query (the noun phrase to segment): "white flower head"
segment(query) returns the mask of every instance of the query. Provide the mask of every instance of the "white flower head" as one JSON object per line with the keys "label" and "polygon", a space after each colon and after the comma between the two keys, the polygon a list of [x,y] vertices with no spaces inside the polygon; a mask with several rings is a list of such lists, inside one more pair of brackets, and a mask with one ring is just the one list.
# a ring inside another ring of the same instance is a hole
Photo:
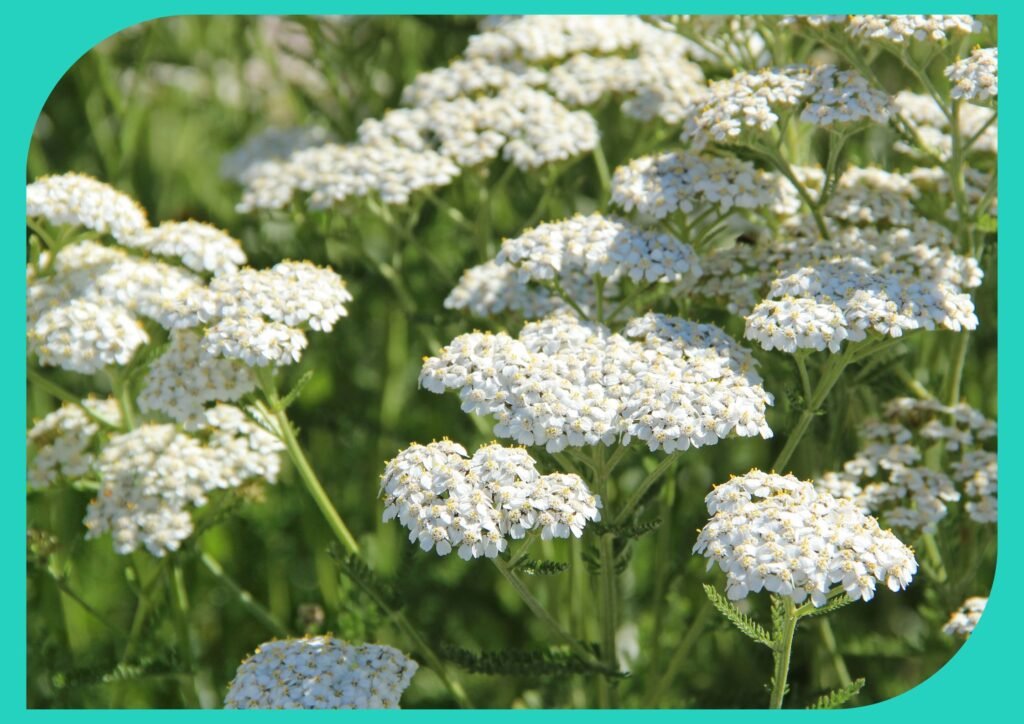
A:
{"label": "white flower head", "polygon": [[600,520],[601,502],[578,476],[567,474],[540,475],[535,462],[525,449],[504,447],[495,443],[480,448],[470,458],[462,446],[446,440],[425,445],[412,444],[388,463],[381,481],[380,494],[385,500],[384,521],[396,519],[409,530],[409,541],[443,556],[455,549],[464,561],[480,557],[494,558],[507,548],[509,538],[520,539],[533,530],[539,531],[542,539],[580,537],[587,522]]}
{"label": "white flower head", "polygon": [[434,393],[457,389],[465,412],[495,417],[495,435],[526,445],[543,445],[552,453],[571,446],[627,444],[635,437],[645,442],[651,450],[672,451],[713,444],[729,435],[771,437],[763,412],[773,399],[761,386],[752,356],[719,328],[655,314],[632,320],[620,335],[601,325],[583,322],[565,313],[527,324],[517,339],[506,334],[472,333],[455,338],[439,355],[424,361],[419,384]]}
{"label": "white flower head", "polygon": [[240,242],[225,232],[209,224],[195,221],[165,222],[156,227],[146,229],[123,240],[125,246],[162,256],[177,257],[185,267],[197,272],[206,272],[217,274],[236,271],[247,259]]}
{"label": "white flower head", "polygon": [[881,529],[875,519],[863,514],[851,501],[838,499],[797,478],[753,470],[714,488],[705,499],[711,519],[699,534],[693,551],[707,557],[709,570],[716,562],[727,577],[727,596],[734,600],[765,590],[800,604],[809,598],[815,607],[824,606],[831,592],[839,587],[852,599],[871,600],[879,582],[895,592],[907,587],[918,568],[913,552],[890,531]]}
{"label": "white flower head", "polygon": [[[40,419],[28,431],[28,440],[34,451],[28,470],[28,485],[32,488],[47,488],[60,479],[69,480],[86,475],[95,464],[94,445],[96,436],[100,429],[99,423],[87,415],[79,406],[67,403]],[[80,403],[100,417],[114,425],[120,424],[120,408],[115,400],[86,398]]]}
{"label": "white flower head", "polygon": [[960,607],[951,613],[949,620],[944,625],[942,631],[948,635],[966,638],[974,632],[976,626],[983,614],[988,602],[988,597],[973,596],[966,599]]}
{"label": "white flower head", "polygon": [[261,644],[239,667],[225,698],[225,709],[397,709],[402,695],[419,667],[416,662],[390,646],[369,644],[354,645],[328,636],[307,637],[299,639],[275,640]]}
{"label": "white flower head", "polygon": [[954,99],[973,101],[985,101],[998,97],[998,48],[976,48],[969,57],[957,61],[945,69],[944,73],[952,85],[951,94]]}
{"label": "white flower head", "polygon": [[32,218],[45,218],[50,224],[83,227],[104,234],[110,233],[118,242],[128,238],[149,226],[145,212],[134,199],[110,186],[87,175],[76,173],[41,177],[27,186],[27,217]]}

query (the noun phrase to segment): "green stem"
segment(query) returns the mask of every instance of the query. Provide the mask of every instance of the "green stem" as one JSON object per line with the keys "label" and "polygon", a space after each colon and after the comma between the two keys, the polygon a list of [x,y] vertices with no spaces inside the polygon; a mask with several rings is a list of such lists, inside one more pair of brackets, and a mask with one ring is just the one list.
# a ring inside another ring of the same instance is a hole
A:
{"label": "green stem", "polygon": [[946,569],[934,535],[926,532],[922,534],[921,539],[930,565],[931,571],[938,583],[945,583],[948,579],[948,574]]}
{"label": "green stem", "polygon": [[813,419],[831,391],[840,378],[843,371],[853,358],[856,345],[849,344],[843,352],[835,355],[830,355],[824,366],[821,376],[809,400],[805,402],[806,406],[790,434],[784,447],[775,460],[772,466],[772,471],[779,472],[788,463]]}
{"label": "green stem", "polygon": [[205,551],[200,554],[199,559],[205,568],[226,588],[235,596],[243,607],[277,636],[287,637],[289,632],[286,626],[277,619],[274,615],[255,600],[251,593],[241,587],[223,568],[219,562]]}
{"label": "green stem", "polygon": [[641,707],[646,709],[658,707],[664,693],[672,683],[682,667],[689,659],[690,652],[704,629],[713,610],[712,605],[706,599],[703,605],[694,618],[683,638],[676,648],[668,665]]}
{"label": "green stem", "polygon": [[601,187],[601,207],[605,205],[610,194],[611,180],[608,163],[601,144],[599,140],[593,149],[592,153]]}
{"label": "green stem", "polygon": [[[644,498],[651,486],[655,484],[676,460],[678,453],[672,453],[663,458],[655,468],[641,481],[619,513],[612,524],[617,526],[626,523],[636,508]],[[606,515],[611,515],[606,509]]]}
{"label": "green stem", "polygon": [[959,333],[953,357],[953,361],[947,382],[945,398],[946,404],[950,406],[956,405],[960,400],[962,378],[970,340],[970,331],[964,330]]}
{"label": "green stem", "polygon": [[795,607],[791,599],[783,597],[785,609],[781,630],[776,632],[774,647],[774,671],[770,704],[770,709],[781,709],[786,692],[793,642],[797,620]]}
{"label": "green stem", "polygon": [[822,617],[820,621],[820,631],[825,648],[830,657],[840,683],[841,687],[849,687],[852,683],[852,679],[844,658],[838,647],[834,632],[827,617]]}
{"label": "green stem", "polygon": [[503,559],[498,557],[490,559],[502,575],[510,584],[533,614],[547,626],[558,639],[569,647],[572,652],[589,665],[597,667],[603,667],[602,662],[598,661],[591,652],[566,630],[529,590],[523,582]]}
{"label": "green stem", "polygon": [[274,417],[279,437],[286,447],[289,456],[298,473],[307,491],[312,498],[334,534],[350,554],[359,555],[359,545],[335,508],[313,469],[296,437],[292,424],[281,404],[272,376],[262,368],[257,374],[271,413]]}
{"label": "green stem", "polygon": [[130,430],[136,428],[136,422],[134,412],[134,406],[128,381],[124,375],[116,368],[112,366],[105,367],[110,382],[113,394],[119,406],[121,413],[123,422],[125,427]]}
{"label": "green stem", "polygon": [[171,565],[172,570],[170,579],[172,604],[174,611],[174,618],[180,652],[183,657],[187,673],[187,684],[182,686],[181,692],[187,708],[201,708],[196,680],[196,664],[189,620],[189,602],[182,569],[176,561]]}
{"label": "green stem", "polygon": [[824,240],[829,239],[829,233],[820,208],[804,186],[800,183],[788,162],[782,156],[777,149],[766,146],[754,147],[755,152],[759,153],[762,157],[779,171],[792,185],[811,212],[821,235]]}

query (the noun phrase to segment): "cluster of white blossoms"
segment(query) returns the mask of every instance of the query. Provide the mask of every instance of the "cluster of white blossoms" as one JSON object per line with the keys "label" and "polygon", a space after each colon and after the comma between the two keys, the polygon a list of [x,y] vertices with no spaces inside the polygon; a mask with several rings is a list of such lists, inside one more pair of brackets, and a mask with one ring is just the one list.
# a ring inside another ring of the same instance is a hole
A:
{"label": "cluster of white blossoms", "polygon": [[955,99],[974,101],[984,101],[996,98],[998,94],[998,48],[976,48],[969,57],[957,61],[945,69],[944,73],[952,85],[951,96]]}
{"label": "cluster of white blossoms", "polygon": [[238,408],[222,405],[209,410],[202,436],[187,434],[168,424],[145,424],[131,431],[111,436],[94,464],[102,486],[89,505],[84,522],[87,540],[110,532],[116,553],[127,554],[142,546],[157,558],[176,550],[194,529],[190,508],[205,506],[209,492],[237,487],[257,477],[274,483],[280,467],[279,454],[284,448],[277,438],[251,421]]}
{"label": "cluster of white blossoms", "polygon": [[901,46],[914,41],[944,41],[955,35],[967,35],[981,31],[982,25],[970,15],[850,15],[847,20],[847,32],[853,37],[867,40],[892,42]]}
{"label": "cluster of white blossoms", "polygon": [[361,142],[369,144],[396,144],[417,151],[435,150],[461,167],[472,167],[501,155],[521,170],[528,171],[549,163],[565,160],[593,149],[599,141],[599,133],[595,119],[584,111],[572,111],[548,93],[531,87],[525,83],[514,83],[500,90],[496,95],[473,98],[459,97],[449,101],[437,101],[421,107],[394,109],[379,119],[367,119],[357,129]]}
{"label": "cluster of white blossoms", "polygon": [[150,224],[144,211],[134,199],[89,176],[77,173],[67,173],[62,175],[44,176],[27,185],[27,217],[32,218],[43,218],[52,225],[59,226],[84,227],[102,234],[109,234],[117,240],[122,241],[147,228]]}
{"label": "cluster of white blossoms", "polygon": [[[942,161],[948,160],[952,152],[952,137],[950,131],[950,120],[931,96],[901,90],[893,99],[895,107],[902,118],[908,122],[917,136],[932,154]],[[998,133],[992,109],[972,104],[963,104],[959,109],[959,121],[962,137],[966,139],[977,137],[969,150],[973,152],[994,154],[998,152]],[[893,144],[893,149],[901,153],[916,158],[922,155],[921,148],[901,138]]]}
{"label": "cluster of white blossoms", "polygon": [[171,331],[168,345],[163,353],[148,366],[144,379],[144,386],[136,401],[142,412],[159,412],[188,427],[206,424],[206,404],[213,402],[233,402],[255,389],[255,381],[251,370],[238,360],[216,358],[203,353],[202,336],[190,328]]}
{"label": "cluster of white blossoms", "polygon": [[129,362],[138,348],[149,341],[149,337],[138,320],[121,307],[107,307],[85,299],[74,299],[44,313],[31,324],[28,337],[29,349],[35,353],[42,366],[58,366],[66,370],[91,375],[107,366],[123,366]]}
{"label": "cluster of white blossoms", "polygon": [[584,53],[609,54],[641,50],[646,53],[676,56],[683,56],[691,53],[692,43],[676,33],[657,27],[637,16],[623,15],[529,15],[488,22],[483,32],[470,37],[465,54],[467,58],[485,58],[493,61],[522,60],[531,64],[557,60]]}
{"label": "cluster of white blossoms", "polygon": [[494,435],[528,445],[543,446],[555,453],[569,446],[628,444],[635,438],[644,441],[651,450],[673,451],[713,444],[729,435],[771,437],[764,413],[774,398],[762,388],[752,355],[716,326],[653,314],[632,320],[620,335],[597,323],[583,322],[568,314],[559,314],[525,325],[517,339],[507,335],[475,332],[457,337],[436,356],[425,359],[419,383],[431,392],[458,390],[464,412],[495,417]]}
{"label": "cluster of white blossoms", "polygon": [[772,174],[756,169],[751,163],[732,157],[706,156],[692,153],[668,151],[655,155],[636,158],[616,169],[612,179],[612,202],[628,211],[636,210],[640,215],[661,219],[678,211],[690,217],[712,206],[722,213],[735,209],[757,209],[769,206],[776,202],[778,194],[778,181]]}
{"label": "cluster of white blossoms", "polygon": [[[889,526],[934,533],[939,522],[947,516],[950,505],[965,500],[964,508],[971,519],[979,523],[995,523],[997,516],[997,455],[980,447],[996,436],[996,424],[965,404],[947,406],[933,400],[895,398],[884,407],[884,420],[865,425],[860,432],[865,443],[855,456],[844,464],[841,472],[829,472],[815,483],[835,496],[850,499],[865,512],[881,516]],[[925,451],[937,444],[943,446],[951,458],[948,472],[929,467],[924,463]]]}
{"label": "cluster of white blossoms", "polygon": [[368,644],[353,645],[327,635],[271,641],[262,644],[240,665],[225,697],[224,709],[397,709],[403,692],[407,689],[419,665],[391,646]]}
{"label": "cluster of white blossoms", "polygon": [[886,94],[870,86],[865,79],[853,71],[841,71],[831,65],[809,66],[797,65],[738,73],[730,78],[712,82],[708,99],[695,104],[687,118],[683,136],[697,151],[710,142],[731,143],[741,142],[751,134],[764,134],[777,127],[783,113],[798,113],[801,120],[825,128],[867,120],[884,124],[889,116],[891,101]]}
{"label": "cluster of white blossoms", "polygon": [[[515,265],[491,260],[466,269],[455,286],[444,301],[444,308],[449,309],[465,310],[474,316],[483,318],[509,313],[527,320],[542,318],[556,312],[572,313],[572,307],[555,292],[543,285],[522,280],[519,268]],[[579,274],[563,274],[558,282],[561,293],[573,301],[588,316],[595,309],[596,291],[592,280]],[[604,303],[608,306],[614,303],[618,295],[618,287],[612,282],[603,288]]]}
{"label": "cluster of white blossoms", "polygon": [[376,194],[387,204],[406,204],[415,191],[448,185],[461,171],[451,160],[429,149],[415,150],[392,143],[368,144],[344,144],[328,143],[298,150],[283,160],[262,162],[250,167],[244,179],[243,195],[237,206],[238,212],[251,212],[257,209],[281,209],[290,204],[297,193],[309,194],[305,204],[314,209],[326,208],[351,198]]}
{"label": "cluster of white blossoms", "polygon": [[268,128],[250,137],[238,148],[224,156],[221,162],[220,173],[226,178],[242,183],[259,168],[260,164],[272,161],[282,161],[295,152],[313,146],[321,145],[331,140],[331,134],[321,126],[302,126],[289,128]]}
{"label": "cluster of white blossoms", "polygon": [[699,534],[693,550],[707,557],[709,570],[716,562],[727,577],[727,596],[734,600],[765,590],[800,604],[809,598],[815,607],[824,606],[831,592],[840,588],[852,599],[871,600],[879,582],[895,592],[908,586],[918,567],[913,551],[848,500],[838,499],[797,478],[753,470],[715,487],[705,499],[711,519]]}
{"label": "cluster of white blossoms", "polygon": [[[962,289],[966,282],[980,282],[980,274],[963,280],[960,268],[944,275],[945,266],[934,267],[924,264],[908,269],[893,267],[883,262],[874,263],[860,256],[835,256],[781,275],[772,282],[768,294],[746,317],[745,338],[757,341],[764,349],[793,353],[802,349],[837,352],[844,341],[861,342],[872,332],[883,336],[900,337],[906,332],[922,329],[974,330],[978,321],[970,295]],[[963,261],[963,256],[939,256],[943,260]],[[902,261],[914,265],[915,257],[905,257]]]}
{"label": "cluster of white blossoms", "polygon": [[949,619],[944,625],[942,631],[946,634],[952,636],[967,637],[972,634],[983,614],[988,602],[988,597],[973,596],[966,599],[958,609],[952,612]]}
{"label": "cluster of white blossoms", "polygon": [[[27,438],[34,451],[28,466],[28,487],[38,489],[49,487],[59,480],[70,480],[84,476],[92,469],[95,462],[94,442],[101,425],[77,405],[67,403],[37,421],[28,431]],[[120,410],[115,400],[86,398],[81,402],[90,412],[113,425],[120,425]]]}
{"label": "cluster of white blossoms", "polygon": [[447,66],[420,73],[402,90],[401,99],[404,105],[416,107],[426,107],[436,102],[453,100],[463,96],[490,95],[508,87],[524,84],[533,87],[544,85],[547,79],[546,71],[516,62],[494,62],[485,58],[455,59]]}
{"label": "cluster of white blossoms", "polygon": [[165,222],[156,227],[148,228],[121,241],[127,247],[162,256],[177,257],[184,266],[194,271],[218,274],[235,271],[247,261],[241,243],[226,232],[210,224],[194,221],[180,222]]}
{"label": "cluster of white blossoms", "polygon": [[206,326],[199,344],[203,357],[243,361],[246,365],[261,367],[269,365],[282,366],[297,362],[308,342],[304,330],[330,331],[339,318],[348,315],[345,305],[353,299],[340,276],[330,268],[320,267],[306,261],[283,261],[264,271],[245,267],[237,272],[214,277],[209,284],[179,298],[170,324],[177,329]]}
{"label": "cluster of white blossoms", "polygon": [[495,443],[481,447],[470,457],[461,445],[447,440],[426,445],[413,444],[388,462],[381,480],[380,494],[385,502],[384,521],[396,519],[409,530],[409,542],[418,542],[423,551],[435,550],[440,557],[456,549],[463,560],[483,557],[494,558],[507,548],[509,538],[522,540],[530,531],[539,531],[542,539],[580,537],[587,522],[600,520],[601,499],[592,494],[580,477],[572,474],[540,475],[532,458],[524,448],[508,448]]}
{"label": "cluster of white blossoms", "polygon": [[563,277],[578,276],[589,278],[599,276],[612,282],[628,279],[636,283],[670,283],[682,286],[692,285],[701,275],[699,260],[693,248],[667,233],[645,230],[619,218],[594,213],[586,216],[579,214],[567,219],[542,224],[516,237],[505,240],[496,258],[497,264],[510,264],[518,270],[520,281],[557,282]]}
{"label": "cluster of white blossoms", "polygon": [[732,313],[747,317],[769,290],[772,282],[782,276],[837,259],[853,257],[864,260],[892,275],[908,280],[917,278],[927,285],[941,282],[960,289],[970,289],[981,285],[983,274],[975,258],[958,254],[951,249],[952,235],[946,227],[919,216],[911,226],[880,229],[873,226],[842,226],[829,219],[830,239],[822,239],[811,219],[797,217],[780,234],[753,244],[739,244],[714,250],[700,259],[705,271],[695,290],[697,294],[720,302]]}

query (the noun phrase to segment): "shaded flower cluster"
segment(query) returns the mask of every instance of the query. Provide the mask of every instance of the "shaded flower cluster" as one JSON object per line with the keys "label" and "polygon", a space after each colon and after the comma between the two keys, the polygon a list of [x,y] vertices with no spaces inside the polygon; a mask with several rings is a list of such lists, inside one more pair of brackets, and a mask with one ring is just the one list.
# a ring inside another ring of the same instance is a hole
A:
{"label": "shaded flower cluster", "polygon": [[967,598],[959,608],[951,613],[949,620],[943,626],[943,633],[951,636],[966,637],[973,633],[988,603],[988,597],[981,597],[976,596]]}
{"label": "shaded flower cluster", "polygon": [[197,435],[187,434],[168,424],[145,424],[131,431],[111,436],[95,461],[95,468],[101,483],[99,493],[89,504],[84,522],[87,540],[110,532],[116,553],[127,554],[143,546],[157,558],[176,550],[194,529],[190,509],[204,506],[211,491],[235,488],[250,480],[261,479],[275,483],[280,467],[279,454],[284,448],[277,438],[254,423],[238,408],[220,405],[207,412],[206,425]]}
{"label": "shaded flower cluster", "polygon": [[302,638],[270,641],[262,644],[240,665],[225,697],[224,709],[397,709],[402,695],[419,667],[416,662],[390,646],[370,644],[355,645],[327,636],[309,636]]}
{"label": "shaded flower cluster", "polygon": [[[889,526],[933,533],[952,505],[962,501],[968,516],[977,523],[995,523],[997,518],[997,454],[981,447],[996,437],[995,423],[965,404],[947,406],[932,400],[897,398],[886,403],[883,420],[863,426],[861,433],[864,443],[855,457],[845,463],[841,472],[828,472],[815,484],[834,495],[850,499],[865,512],[881,516]],[[950,459],[948,471],[931,468],[925,462],[925,452],[934,445],[942,445]]]}

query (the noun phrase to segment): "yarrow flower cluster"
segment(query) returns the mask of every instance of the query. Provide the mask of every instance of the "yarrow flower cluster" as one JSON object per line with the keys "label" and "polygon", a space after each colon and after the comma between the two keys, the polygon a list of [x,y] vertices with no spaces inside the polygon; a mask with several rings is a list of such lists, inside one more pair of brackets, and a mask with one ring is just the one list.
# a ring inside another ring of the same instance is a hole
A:
{"label": "yarrow flower cluster", "polygon": [[[84,476],[93,468],[95,461],[95,441],[101,425],[77,405],[67,403],[40,419],[29,429],[27,437],[34,451],[29,463],[28,478],[28,487],[37,489],[46,488],[61,480],[72,480]],[[120,410],[115,399],[83,399],[81,405],[93,414],[115,426],[120,425]]]}
{"label": "yarrow flower cluster", "polygon": [[419,665],[391,646],[370,644],[354,645],[329,636],[308,636],[300,639],[273,640],[262,644],[240,665],[225,697],[224,709],[397,709],[403,692],[407,689]]}
{"label": "yarrow flower cluster", "polygon": [[540,475],[535,462],[525,449],[503,447],[496,443],[481,447],[470,457],[461,445],[446,440],[425,445],[414,444],[389,461],[381,480],[380,494],[385,502],[384,521],[396,519],[409,530],[409,539],[426,551],[433,549],[442,557],[457,548],[460,558],[496,557],[507,548],[508,539],[523,539],[530,531],[539,531],[542,539],[580,537],[587,522],[600,520],[601,499],[592,494],[579,476],[571,474]]}
{"label": "yarrow flower cluster", "polygon": [[556,452],[570,446],[629,444],[634,437],[646,442],[650,450],[672,451],[713,444],[729,435],[771,437],[764,413],[774,399],[762,388],[752,355],[716,326],[651,313],[630,322],[620,335],[599,324],[583,322],[569,315],[557,315],[525,325],[519,336],[473,332],[456,338],[435,357],[425,359],[419,384],[433,392],[458,389],[463,411],[496,417],[495,435]]}
{"label": "yarrow flower cluster", "polygon": [[709,570],[716,562],[727,577],[727,596],[734,600],[765,590],[800,604],[809,598],[816,608],[826,604],[832,592],[841,588],[851,599],[870,600],[880,582],[895,592],[907,587],[918,568],[913,551],[899,541],[891,531],[881,529],[875,519],[863,514],[853,503],[816,490],[814,486],[791,475],[780,475],[754,470],[715,487],[705,500],[711,519],[700,532],[693,551],[707,557]]}
{"label": "yarrow flower cluster", "polygon": [[[482,264],[467,268],[444,301],[444,308],[464,310],[477,317],[489,317],[505,313],[513,314],[527,320],[543,318],[555,312],[573,313],[572,307],[554,291],[545,286],[522,280],[520,268],[509,263],[500,263],[495,260],[490,260]],[[588,314],[594,309],[597,296],[595,287],[591,280],[577,274],[562,274],[558,281],[560,292],[574,302],[578,308]],[[614,303],[619,290],[613,282],[603,288],[604,302]]]}
{"label": "yarrow flower cluster", "polygon": [[311,209],[323,209],[352,198],[375,194],[388,204],[406,204],[415,191],[447,185],[460,174],[459,168],[446,157],[427,149],[414,150],[392,143],[368,144],[341,144],[330,143],[299,149],[282,161],[266,161],[252,166],[243,180],[244,188],[237,210],[244,213],[260,209],[282,209],[300,192],[308,195],[306,203]]}
{"label": "yarrow flower cluster", "polygon": [[193,330],[172,330],[167,350],[149,365],[144,380],[144,388],[137,398],[138,408],[144,412],[159,412],[188,427],[206,424],[207,402],[233,402],[255,389],[255,381],[251,370],[239,361],[214,357],[204,353],[201,335]]}
{"label": "yarrow flower cluster", "polygon": [[848,17],[847,32],[853,37],[867,40],[882,41],[903,45],[915,41],[944,41],[953,35],[966,35],[979,32],[982,24],[970,15],[852,15]]}
{"label": "yarrow flower cluster", "polygon": [[643,230],[622,219],[594,213],[586,216],[579,215],[560,221],[544,223],[514,238],[505,240],[496,259],[498,264],[509,264],[518,269],[520,281],[557,282],[560,278],[576,275],[591,278],[598,276],[613,282],[628,279],[636,283],[666,283],[681,284],[696,281],[701,272],[699,261],[693,249],[666,233]]}
{"label": "yarrow flower cluster", "polygon": [[241,146],[224,156],[221,162],[220,173],[226,178],[242,183],[251,175],[258,172],[260,165],[266,162],[282,161],[295,152],[313,146],[319,146],[331,140],[331,134],[325,129],[319,126],[303,126],[292,128],[268,128],[248,138]]}
{"label": "yarrow flower cluster", "polygon": [[973,289],[981,284],[983,273],[975,258],[955,253],[951,248],[952,235],[946,227],[921,217],[915,219],[912,226],[883,229],[873,226],[845,226],[826,218],[831,233],[828,239],[822,238],[811,220],[802,216],[789,218],[782,232],[755,244],[738,244],[714,250],[700,259],[705,271],[694,292],[715,300],[735,314],[747,317],[769,291],[772,283],[779,278],[843,258],[858,258],[905,280],[917,279],[928,285],[941,282],[960,289]]}
{"label": "yarrow flower cluster", "polygon": [[44,218],[49,223],[56,226],[84,227],[102,234],[110,234],[120,242],[149,227],[149,223],[144,211],[132,198],[89,176],[77,173],[66,174],[42,177],[27,185],[27,217],[32,218]]}
{"label": "yarrow flower cluster", "polygon": [[339,318],[347,315],[346,305],[352,298],[340,276],[329,268],[317,266],[309,262],[284,261],[265,271],[245,268],[234,273],[217,276],[208,285],[181,297],[171,325],[179,329],[207,325],[199,343],[204,357],[239,360],[249,366],[284,366],[298,361],[307,343],[305,327],[317,331],[330,331]]}
{"label": "yarrow flower cluster", "polygon": [[988,603],[988,597],[981,597],[976,596],[967,598],[959,608],[951,613],[949,620],[944,625],[942,631],[948,635],[966,638],[973,633]]}
{"label": "yarrow flower cluster", "polygon": [[225,232],[209,224],[193,221],[180,222],[165,222],[154,228],[148,228],[122,241],[126,247],[145,251],[156,255],[177,257],[185,267],[197,272],[219,274],[235,271],[248,260],[240,242]]}
{"label": "yarrow flower cluster", "polygon": [[998,48],[976,48],[968,58],[959,60],[945,69],[944,73],[952,85],[951,96],[955,99],[974,101],[984,101],[996,98],[998,94]]}
{"label": "yarrow flower cluster", "polygon": [[838,352],[844,341],[855,342],[865,340],[870,331],[884,336],[899,337],[910,330],[943,328],[956,331],[975,329],[978,322],[970,296],[949,281],[887,271],[859,257],[838,258],[800,269],[775,280],[766,299],[759,303],[746,318],[745,338],[758,341],[764,349],[793,353],[802,349]]}
{"label": "yarrow flower cluster", "polygon": [[208,412],[202,437],[185,433],[168,424],[145,424],[131,431],[111,436],[94,464],[102,485],[98,494],[89,504],[84,522],[87,540],[110,532],[116,553],[127,554],[143,546],[153,555],[159,557],[176,550],[194,529],[190,509],[206,505],[209,492],[237,487],[250,480],[259,478],[274,483],[280,468],[279,454],[284,448],[277,438],[248,419],[241,410],[222,404]]}
{"label": "yarrow flower cluster", "polygon": [[749,134],[764,134],[777,127],[784,112],[799,113],[799,119],[824,128],[867,120],[883,124],[889,116],[890,99],[882,92],[871,87],[864,78],[852,71],[841,71],[830,65],[813,67],[800,65],[764,69],[754,72],[744,72],[711,84],[709,98],[696,104],[686,120],[683,138],[697,151],[710,142],[723,143],[743,142]]}
{"label": "yarrow flower cluster", "polygon": [[616,169],[612,181],[612,202],[628,211],[634,210],[645,216],[660,219],[677,212],[690,215],[707,207],[714,207],[723,213],[735,208],[744,209],[756,209],[768,206],[776,201],[778,182],[773,175],[755,168],[751,163],[730,157],[705,156],[683,152],[665,152],[654,156],[639,157]]}
{"label": "yarrow flower cluster", "polygon": [[[996,437],[995,423],[965,404],[947,406],[932,400],[897,398],[886,403],[883,420],[864,425],[861,432],[864,444],[855,457],[845,463],[841,472],[829,472],[815,483],[819,488],[839,497],[848,498],[866,513],[882,516],[889,526],[933,533],[952,505],[966,498],[964,508],[971,519],[978,523],[995,523],[997,518],[997,455],[981,446]],[[943,445],[951,459],[948,472],[931,468],[924,463],[925,450],[936,444]]]}

